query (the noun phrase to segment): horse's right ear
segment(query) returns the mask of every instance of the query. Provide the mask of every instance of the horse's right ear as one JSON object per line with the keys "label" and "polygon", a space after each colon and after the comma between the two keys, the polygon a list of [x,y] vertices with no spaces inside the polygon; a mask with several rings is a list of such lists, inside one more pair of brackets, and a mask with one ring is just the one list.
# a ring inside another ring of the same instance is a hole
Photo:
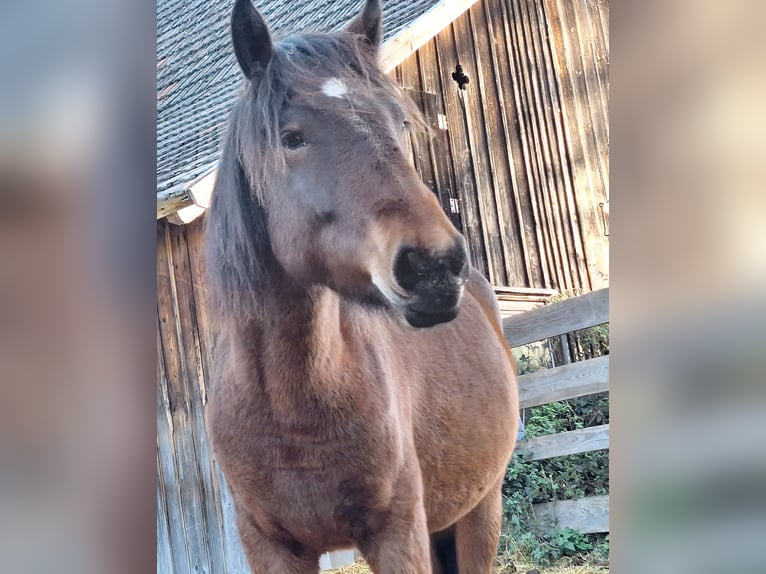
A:
{"label": "horse's right ear", "polygon": [[271,58],[273,53],[273,47],[270,34],[266,23],[261,14],[255,9],[250,0],[236,0],[232,11],[231,26],[232,40],[235,54],[239,64],[245,76],[252,81],[259,79]]}
{"label": "horse's right ear", "polygon": [[380,0],[366,0],[365,4],[362,9],[344,28],[346,32],[353,34],[357,34],[365,37],[367,41],[373,48],[377,50],[380,44],[382,36],[382,12]]}

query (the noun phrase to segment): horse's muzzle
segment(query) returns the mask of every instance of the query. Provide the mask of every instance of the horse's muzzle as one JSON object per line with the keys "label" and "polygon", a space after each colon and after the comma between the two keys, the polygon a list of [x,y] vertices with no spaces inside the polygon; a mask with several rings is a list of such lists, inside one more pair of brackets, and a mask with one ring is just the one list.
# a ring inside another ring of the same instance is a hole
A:
{"label": "horse's muzzle", "polygon": [[441,253],[435,253],[416,247],[405,247],[400,250],[394,264],[394,275],[398,284],[408,295],[408,301],[404,309],[404,317],[410,325],[418,328],[429,327],[450,321],[457,316],[464,283],[468,273],[467,257],[463,241],[459,241],[448,251]]}

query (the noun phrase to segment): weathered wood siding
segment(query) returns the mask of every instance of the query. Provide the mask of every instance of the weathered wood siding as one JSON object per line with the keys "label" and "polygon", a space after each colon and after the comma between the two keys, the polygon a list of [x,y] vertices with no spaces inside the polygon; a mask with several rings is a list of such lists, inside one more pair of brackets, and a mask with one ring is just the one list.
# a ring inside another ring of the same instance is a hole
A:
{"label": "weathered wood siding", "polygon": [[[479,2],[394,70],[397,80],[421,107],[434,137],[412,137],[414,162],[424,181],[436,192],[450,218],[466,235],[474,264],[496,285],[566,290],[599,288],[608,285],[608,228],[604,213],[608,213],[608,3],[604,0],[486,0]],[[458,62],[471,82],[461,91],[452,75]]]}
{"label": "weathered wood siding", "polygon": [[183,226],[175,226],[163,220],[157,223],[158,354],[157,420],[158,478],[157,488],[158,572],[163,574],[220,573],[244,574],[249,572],[237,535],[232,503],[221,473],[212,458],[206,431],[205,418],[211,351],[211,342],[204,299],[204,275],[202,271],[201,239],[202,221]]}

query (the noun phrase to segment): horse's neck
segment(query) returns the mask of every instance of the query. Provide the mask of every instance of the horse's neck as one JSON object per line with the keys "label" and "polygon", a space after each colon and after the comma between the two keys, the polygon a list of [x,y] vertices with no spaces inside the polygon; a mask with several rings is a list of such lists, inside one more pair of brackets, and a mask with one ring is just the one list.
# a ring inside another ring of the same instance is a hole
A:
{"label": "horse's neck", "polygon": [[343,354],[345,344],[342,336],[340,322],[340,301],[338,295],[328,289],[317,287],[304,290],[280,285],[264,293],[264,302],[256,322],[261,335],[259,352],[267,354],[270,364],[278,365],[280,371],[302,378],[306,383],[317,382],[316,374],[321,371],[327,373]]}

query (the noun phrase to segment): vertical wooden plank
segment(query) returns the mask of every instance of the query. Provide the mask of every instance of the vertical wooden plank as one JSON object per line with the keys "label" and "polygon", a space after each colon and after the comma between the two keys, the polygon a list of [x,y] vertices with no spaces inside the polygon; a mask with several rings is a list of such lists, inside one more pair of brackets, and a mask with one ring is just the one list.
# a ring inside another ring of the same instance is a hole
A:
{"label": "vertical wooden plank", "polygon": [[542,238],[545,267],[549,280],[548,287],[562,289],[562,281],[558,272],[559,260],[553,246],[553,236],[555,232],[550,225],[551,215],[549,207],[546,201],[547,183],[545,176],[545,169],[539,150],[540,130],[535,109],[536,104],[532,89],[531,70],[532,66],[524,39],[517,3],[513,0],[508,7],[509,37],[508,46],[512,51],[512,59],[516,64],[515,69],[516,73],[515,82],[519,88],[518,94],[520,98],[518,107],[523,113],[522,120],[526,126],[526,142],[529,155],[529,164],[532,181],[532,194],[537,211],[537,222]]}
{"label": "vertical wooden plank", "polygon": [[159,446],[158,442],[157,461],[157,569],[158,574],[173,574],[172,552],[170,540],[168,520],[169,516],[165,495],[165,491],[166,487],[160,459]]}
{"label": "vertical wooden plank", "polygon": [[171,225],[166,222],[158,222],[161,238],[158,242],[158,312],[161,338],[165,360],[168,404],[172,427],[172,449],[176,457],[177,471],[176,479],[179,487],[185,544],[189,560],[189,569],[178,571],[211,573],[212,569],[207,531],[205,502],[195,446],[191,404],[188,389],[188,377],[181,332],[172,248],[169,229]]}
{"label": "vertical wooden plank", "polygon": [[537,1],[513,0],[509,12],[504,4],[500,4],[504,25],[508,21],[504,36],[510,64],[518,74],[516,81],[521,89],[513,91],[521,110],[525,112],[522,123],[526,123],[533,174],[536,187],[546,259],[549,269],[559,289],[589,288],[589,277],[570,167],[570,151],[567,146],[558,84],[547,37],[548,21],[542,6]]}
{"label": "vertical wooden plank", "polygon": [[495,15],[491,10],[492,0],[486,0],[475,5],[469,14],[477,50],[486,65],[479,68],[479,85],[483,94],[482,99],[486,123],[490,162],[495,182],[495,193],[498,217],[504,240],[503,245],[509,285],[520,286],[532,286],[533,264],[539,276],[539,262],[537,257],[531,256],[528,235],[534,236],[525,225],[525,215],[519,196],[520,190],[517,186],[514,166],[515,152],[521,161],[522,155],[518,145],[512,143],[518,137],[517,118],[508,115],[515,110],[510,96],[512,92],[509,85],[510,71],[507,54],[502,48],[503,42],[502,34],[498,39],[495,29],[496,25],[502,27],[502,19],[495,21]]}
{"label": "vertical wooden plank", "polygon": [[[158,343],[157,426],[158,456],[159,460],[158,474],[166,506],[166,512],[171,559],[174,573],[191,572],[191,566],[186,543],[184,518],[181,495],[178,477],[178,462],[176,458],[170,402],[165,364],[164,350],[158,325]],[[163,247],[158,239],[158,249]]]}
{"label": "vertical wooden plank", "polygon": [[[417,157],[416,159],[412,138],[408,137],[404,138],[405,144],[405,155],[409,155],[411,163],[419,174],[417,162]],[[403,87],[402,89],[406,91],[404,87],[404,83],[401,66],[397,66],[391,73],[392,73],[397,84]]]}
{"label": "vertical wooden plank", "polygon": [[452,25],[443,30],[437,35],[435,44],[439,73],[442,80],[444,102],[453,167],[456,183],[460,195],[464,230],[467,239],[472,263],[486,277],[492,282],[492,276],[489,270],[488,243],[486,230],[482,224],[478,203],[477,181],[474,170],[474,164],[468,140],[465,116],[457,86],[451,78],[451,74],[458,59],[454,36],[454,31]]}
{"label": "vertical wooden plank", "polygon": [[548,33],[548,19],[542,3],[537,0],[528,1],[530,28],[534,42],[539,72],[542,97],[546,103],[543,107],[555,184],[555,192],[554,199],[557,204],[561,230],[560,237],[561,244],[566,253],[571,274],[571,289],[589,289],[588,276],[582,242],[578,213],[575,205],[569,156],[564,137],[559,82],[552,62],[553,58]]}
{"label": "vertical wooden plank", "polygon": [[250,574],[250,570],[244,552],[236,525],[236,517],[233,499],[221,470],[216,463],[216,474],[218,482],[221,488],[221,507],[223,519],[222,521],[224,537],[224,544],[227,560],[227,574]]}
{"label": "vertical wooden plank", "polygon": [[[606,64],[608,59],[601,61],[595,45],[599,40],[593,35],[596,31],[593,20],[596,16],[594,6],[594,0],[586,0],[567,6],[571,37],[574,41],[573,45],[569,47],[578,70],[584,97],[587,98],[588,105],[583,108],[583,112],[592,127],[585,135],[589,136],[591,146],[601,152],[599,137],[608,125],[606,81]],[[602,180],[608,180],[607,164],[602,161],[606,154],[598,153],[595,158]]]}
{"label": "vertical wooden plank", "polygon": [[543,199],[546,207],[547,222],[550,229],[551,245],[555,260],[560,289],[572,289],[574,286],[570,269],[567,263],[568,259],[563,227],[561,221],[561,213],[556,191],[560,171],[558,166],[554,164],[554,156],[551,152],[549,133],[545,115],[546,101],[544,79],[540,77],[542,64],[539,52],[539,44],[534,23],[530,21],[529,4],[524,0],[518,0],[514,3],[519,29],[519,39],[524,43],[526,55],[529,61],[528,88],[533,105],[538,127],[537,136],[537,151],[545,183]]}
{"label": "vertical wooden plank", "polygon": [[509,171],[509,187],[508,191],[510,208],[513,213],[519,244],[519,257],[523,259],[522,265],[526,276],[526,281],[519,284],[528,287],[544,285],[539,254],[539,242],[533,209],[530,200],[531,190],[526,172],[528,159],[522,144],[524,129],[520,119],[521,113],[517,106],[515,95],[517,89],[515,85],[513,68],[506,45],[505,31],[508,26],[501,5],[502,0],[486,0],[486,24],[493,64],[493,72],[498,91],[501,119],[504,129],[505,145],[500,144],[500,148],[505,150],[506,158]]}
{"label": "vertical wooden plank", "polygon": [[[186,235],[196,312],[204,377],[203,386],[206,392],[203,396],[203,402],[206,403],[207,392],[211,366],[213,358],[215,333],[209,317],[205,277],[203,240],[204,236],[204,215],[186,226]],[[225,572],[232,574],[251,574],[239,537],[232,499],[222,473],[215,460],[211,457],[211,465],[212,485],[215,495],[217,519],[220,526],[223,551],[226,563]]]}
{"label": "vertical wooden plank", "polygon": [[[588,42],[582,42],[587,49],[583,59],[584,67],[591,72],[592,77],[596,79],[592,84],[586,75],[586,83],[589,87],[588,91],[589,99],[592,104],[590,109],[595,127],[594,136],[601,152],[600,145],[599,138],[602,133],[608,136],[608,47],[603,36],[603,29],[600,24],[600,12],[602,3],[597,0],[588,0],[579,4],[578,17],[581,32]],[[608,163],[602,171],[605,180],[608,180]],[[598,157],[609,157],[600,153]]]}
{"label": "vertical wooden plank", "polygon": [[517,145],[512,148],[517,175],[514,188],[520,190],[518,202],[526,216],[526,231],[529,238],[529,244],[534,246],[529,255],[538,282],[533,282],[530,286],[545,288],[550,288],[553,284],[550,274],[549,251],[543,220],[542,208],[538,204],[538,183],[537,166],[534,160],[533,142],[530,121],[530,110],[522,84],[523,79],[517,54],[517,47],[512,43],[510,18],[506,0],[495,0],[493,4],[498,11],[491,14],[494,21],[502,23],[502,29],[496,37],[496,43],[499,51],[503,52],[508,64],[508,74],[503,74],[502,78],[510,83],[509,95],[513,110],[514,125],[518,139],[511,137],[511,143]]}
{"label": "vertical wooden plank", "polygon": [[[434,193],[438,195],[438,190],[436,186],[432,166],[428,141],[428,134],[415,130],[408,133],[413,152],[415,166],[421,179]],[[421,111],[425,111],[417,59],[419,54],[415,53],[404,61],[398,66],[399,72],[400,84]]]}
{"label": "vertical wooden plank", "polygon": [[477,66],[476,86],[480,93],[490,171],[493,186],[495,211],[497,215],[502,251],[502,256],[506,271],[506,286],[527,286],[529,274],[525,264],[527,260],[523,236],[520,232],[521,226],[518,219],[518,214],[511,206],[513,191],[508,154],[508,134],[506,129],[505,102],[497,59],[491,46],[493,39],[486,13],[486,2],[479,2],[470,9],[468,14],[473,42],[475,47]]}
{"label": "vertical wooden plank", "polygon": [[485,65],[477,55],[473,41],[470,14],[471,9],[452,24],[457,50],[456,63],[460,61],[464,71],[472,80],[466,90],[459,90],[458,96],[461,108],[464,112],[468,143],[473,161],[479,209],[487,243],[487,252],[490,276],[490,282],[496,285],[507,285],[507,275],[503,258],[503,248],[498,220],[494,194],[494,186],[487,147],[487,137],[483,112],[481,87],[477,86],[481,72],[480,68]]}
{"label": "vertical wooden plank", "polygon": [[[600,20],[599,25],[591,28],[592,33],[598,35],[599,48],[595,61],[585,64],[581,53],[576,8],[572,3],[555,0],[545,0],[544,6],[547,15],[551,46],[554,54],[552,63],[559,81],[562,98],[562,112],[565,129],[565,140],[572,162],[572,178],[575,191],[574,198],[584,239],[584,250],[591,287],[596,288],[608,285],[608,240],[604,235],[599,204],[608,200],[608,22],[600,19],[609,6],[604,2],[597,2],[597,11]],[[586,78],[588,74],[600,76],[598,97],[589,90]],[[600,106],[603,125],[594,124],[590,109]]]}
{"label": "vertical wooden plank", "polygon": [[447,129],[446,116],[442,94],[444,89],[441,82],[434,38],[433,39],[419,49],[418,62],[420,75],[423,92],[424,116],[428,123],[431,130],[431,136],[429,140],[429,149],[435,181],[441,203],[453,224],[465,234],[464,225],[461,213],[461,199],[456,186],[454,171],[450,159],[452,155]]}
{"label": "vertical wooden plank", "polygon": [[196,301],[193,286],[196,279],[192,274],[188,246],[186,226],[170,225],[168,229],[172,252],[172,271],[174,280],[178,328],[182,366],[182,374],[189,407],[190,438],[194,449],[199,493],[203,506],[203,520],[199,527],[204,528],[210,562],[214,570],[224,568],[223,534],[220,521],[219,502],[216,498],[216,489],[213,483],[213,471],[212,458],[207,437],[207,430],[203,403],[205,399],[204,373],[197,317]]}
{"label": "vertical wooden plank", "polygon": [[203,405],[207,404],[207,385],[210,378],[210,366],[212,361],[214,340],[213,326],[209,317],[207,302],[207,284],[205,278],[205,270],[203,240],[205,213],[198,218],[185,226],[186,238],[186,244],[188,252],[192,294],[194,303],[196,333],[198,338],[199,356],[201,363],[200,393]]}

